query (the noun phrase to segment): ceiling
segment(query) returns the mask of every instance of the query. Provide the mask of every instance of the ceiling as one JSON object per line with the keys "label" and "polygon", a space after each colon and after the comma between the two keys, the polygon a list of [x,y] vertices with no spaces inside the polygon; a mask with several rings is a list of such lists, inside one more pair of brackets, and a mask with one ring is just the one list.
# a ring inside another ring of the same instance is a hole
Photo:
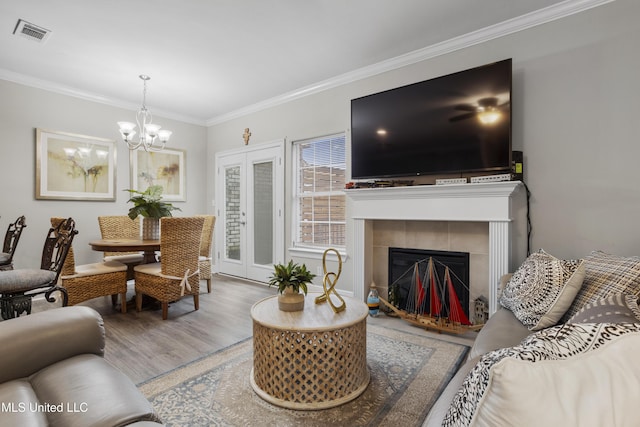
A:
{"label": "ceiling", "polygon": [[[509,28],[508,24],[516,21],[527,25],[533,15],[547,20],[603,0],[270,0],[19,0],[0,0],[0,78],[134,110],[138,109],[142,100],[141,74],[149,75],[147,106],[155,114],[203,125],[212,123],[250,106],[256,106],[283,96],[308,92],[321,83],[384,63],[404,55],[490,28]],[[51,31],[45,42],[36,42],[13,33],[20,19]]]}

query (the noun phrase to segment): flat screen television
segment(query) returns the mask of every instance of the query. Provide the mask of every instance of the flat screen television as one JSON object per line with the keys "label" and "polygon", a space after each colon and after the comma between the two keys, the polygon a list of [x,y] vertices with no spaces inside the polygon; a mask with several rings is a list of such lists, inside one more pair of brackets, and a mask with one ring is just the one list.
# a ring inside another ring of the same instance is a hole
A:
{"label": "flat screen television", "polygon": [[512,59],[502,61],[351,100],[351,178],[356,179],[367,179],[391,177],[406,177],[422,175],[444,175],[487,172],[505,173],[511,170],[511,113]]}

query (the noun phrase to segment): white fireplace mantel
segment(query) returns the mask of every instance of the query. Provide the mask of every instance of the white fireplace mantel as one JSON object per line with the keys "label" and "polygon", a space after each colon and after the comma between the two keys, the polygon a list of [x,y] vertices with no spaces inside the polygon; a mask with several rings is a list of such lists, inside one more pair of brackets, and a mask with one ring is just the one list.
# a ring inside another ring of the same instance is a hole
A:
{"label": "white fireplace mantel", "polygon": [[[371,279],[372,253],[372,220],[443,221],[458,221],[487,222],[489,226],[489,309],[491,315],[497,310],[498,286],[500,277],[511,270],[515,251],[514,244],[514,223],[522,224],[524,220],[523,197],[515,197],[523,193],[523,184],[518,181],[499,182],[378,188],[346,190],[346,194],[351,201],[351,217],[353,221],[353,265],[354,295],[358,298],[364,298],[365,286]],[[526,239],[522,244],[526,246]]]}

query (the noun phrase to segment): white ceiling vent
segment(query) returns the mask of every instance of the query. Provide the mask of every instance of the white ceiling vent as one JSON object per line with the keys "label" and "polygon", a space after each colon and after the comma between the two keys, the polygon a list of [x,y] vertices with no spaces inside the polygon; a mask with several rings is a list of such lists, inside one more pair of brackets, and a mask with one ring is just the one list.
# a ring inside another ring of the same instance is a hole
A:
{"label": "white ceiling vent", "polygon": [[20,19],[17,24],[13,34],[15,34],[40,43],[44,43],[48,38],[51,33],[51,31],[28,22]]}

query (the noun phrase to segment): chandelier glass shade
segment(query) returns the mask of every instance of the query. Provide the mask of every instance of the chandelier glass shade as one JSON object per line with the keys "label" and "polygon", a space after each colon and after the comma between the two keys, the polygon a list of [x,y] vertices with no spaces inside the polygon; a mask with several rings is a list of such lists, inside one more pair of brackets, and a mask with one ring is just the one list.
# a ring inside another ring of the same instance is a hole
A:
{"label": "chandelier glass shade", "polygon": [[[141,109],[136,113],[136,123],[122,121],[117,123],[122,137],[131,151],[142,147],[146,151],[161,151],[170,138],[172,133],[170,130],[164,129],[159,125],[152,123],[153,118],[151,113],[146,106],[146,98],[147,82],[151,77],[144,75],[138,76],[143,82],[143,100]],[[137,133],[137,128],[140,132],[137,139],[134,139]]]}

